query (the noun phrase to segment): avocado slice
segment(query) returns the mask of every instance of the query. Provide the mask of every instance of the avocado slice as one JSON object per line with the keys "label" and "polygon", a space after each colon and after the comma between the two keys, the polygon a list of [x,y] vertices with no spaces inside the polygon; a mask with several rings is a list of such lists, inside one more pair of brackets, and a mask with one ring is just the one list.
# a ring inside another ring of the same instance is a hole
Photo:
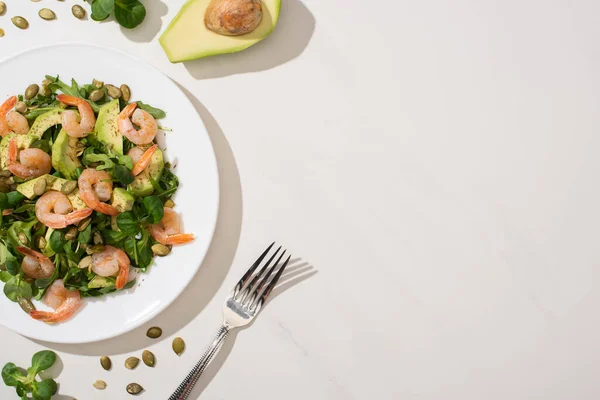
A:
{"label": "avocado slice", "polygon": [[68,182],[68,180],[54,176],[49,174],[46,174],[41,176],[22,183],[17,186],[17,191],[24,195],[26,197],[30,200],[38,196],[34,192],[34,188],[37,182],[41,180],[46,180],[46,191],[53,190],[60,191],[64,183]]}
{"label": "avocado slice", "polygon": [[67,196],[70,201],[72,206],[75,211],[83,209],[88,208],[87,206],[80,197],[78,193],[80,189],[76,189],[71,193],[67,195]]}
{"label": "avocado slice", "polygon": [[99,113],[95,127],[97,138],[101,143],[105,144],[107,151],[113,155],[123,155],[123,138],[117,127],[117,119],[120,112],[119,104],[119,100],[115,99],[101,107]]}
{"label": "avocado slice", "polygon": [[189,0],[171,22],[159,39],[160,44],[171,62],[180,62],[214,55],[237,52],[245,49],[262,40],[272,32],[276,25],[280,14],[281,0],[262,0],[263,19],[255,30],[245,35],[237,36],[226,36],[215,33],[208,29],[204,22],[205,11],[212,0]]}
{"label": "avocado slice", "polygon": [[36,137],[41,138],[45,131],[51,127],[62,123],[62,116],[64,109],[60,108],[56,108],[38,116],[35,120],[28,133],[28,134],[38,136]]}
{"label": "avocado slice", "polygon": [[96,275],[88,284],[88,288],[92,289],[95,288],[102,288],[112,286],[116,285],[115,284],[114,280]]}
{"label": "avocado slice", "polygon": [[154,190],[150,177],[151,177],[156,181],[158,181],[162,175],[164,168],[164,160],[162,151],[157,148],[152,157],[148,165],[140,174],[136,176],[134,181],[128,186],[134,196],[144,197],[152,194]]}
{"label": "avocado slice", "polygon": [[61,130],[52,146],[52,166],[64,176],[65,178],[74,180],[77,179],[77,168],[81,167],[81,164],[76,154],[76,150],[69,145],[69,137],[64,129]]}
{"label": "avocado slice", "polygon": [[131,194],[126,190],[122,188],[114,188],[112,193],[111,200],[111,204],[121,213],[132,209],[135,199],[132,194]]}
{"label": "avocado slice", "polygon": [[1,140],[0,145],[0,170],[4,170],[7,166],[8,158],[8,147],[10,142],[12,138],[16,136],[18,148],[21,149],[29,148],[39,137],[35,135],[26,134],[24,135],[16,135],[12,133],[7,135]]}

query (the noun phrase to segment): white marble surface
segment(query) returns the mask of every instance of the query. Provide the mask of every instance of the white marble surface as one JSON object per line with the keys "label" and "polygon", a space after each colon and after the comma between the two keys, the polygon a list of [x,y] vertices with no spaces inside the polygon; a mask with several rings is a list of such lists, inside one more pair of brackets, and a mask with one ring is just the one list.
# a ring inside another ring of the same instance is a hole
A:
{"label": "white marble surface", "polygon": [[[25,364],[34,351],[47,347],[58,350],[63,364],[58,399],[126,399],[124,385],[133,380],[148,388],[142,399],[165,399],[196,360],[219,323],[222,300],[251,260],[271,239],[283,242],[298,258],[294,273],[254,325],[233,338],[196,388],[194,398],[211,399],[321,400],[498,399],[599,399],[600,322],[598,277],[600,224],[600,156],[600,53],[598,49],[600,3],[596,1],[349,1],[285,0],[279,27],[269,39],[242,53],[176,65],[170,64],[155,40],[184,1],[146,0],[149,10],[144,27],[129,33],[112,23],[79,22],[69,15],[73,2],[6,0],[8,12],[0,21],[7,34],[0,41],[2,57],[30,47],[67,40],[91,41],[125,50],[151,62],[185,88],[206,123],[217,152],[222,179],[222,206],[216,235],[208,257],[188,291],[150,324],[164,327],[163,341],[151,342],[143,336],[148,325],[116,339],[89,345],[63,346],[33,342],[0,327],[0,364],[10,361]],[[148,346],[158,356],[158,367],[123,371],[122,360]],[[182,335],[189,346],[179,361],[171,355],[170,338]],[[15,13],[31,18],[31,29],[20,33],[8,21]],[[52,6],[60,20],[46,23],[34,16],[41,6]],[[110,372],[102,371],[97,356],[110,354],[117,368]],[[99,393],[90,386],[96,378],[108,381],[108,390]],[[11,398],[13,391],[0,386],[0,399]]]}

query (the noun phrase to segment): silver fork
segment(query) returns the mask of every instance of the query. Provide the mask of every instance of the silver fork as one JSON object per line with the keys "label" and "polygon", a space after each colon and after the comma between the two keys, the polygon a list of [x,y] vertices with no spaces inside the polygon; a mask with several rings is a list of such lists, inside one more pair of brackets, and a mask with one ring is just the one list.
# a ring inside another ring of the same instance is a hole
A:
{"label": "silver fork", "polygon": [[223,307],[224,320],[213,341],[198,362],[178,387],[168,400],[183,400],[187,399],[198,380],[213,358],[218,352],[227,336],[232,329],[242,327],[250,323],[260,311],[268,297],[280,278],[290,259],[290,254],[279,268],[272,279],[269,279],[279,265],[285,254],[286,250],[281,253],[273,265],[272,263],[281,250],[281,245],[256,274],[254,273],[276,243],[272,243],[250,267],[231,292]]}

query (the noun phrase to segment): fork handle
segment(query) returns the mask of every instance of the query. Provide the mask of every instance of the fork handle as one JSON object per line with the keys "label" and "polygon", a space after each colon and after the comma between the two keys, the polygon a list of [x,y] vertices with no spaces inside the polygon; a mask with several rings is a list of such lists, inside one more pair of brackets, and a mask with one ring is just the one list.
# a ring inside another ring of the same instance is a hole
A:
{"label": "fork handle", "polygon": [[213,341],[201,358],[187,376],[180,384],[174,393],[170,396],[168,400],[186,400],[190,394],[200,377],[213,358],[218,352],[231,329],[232,328],[224,323],[219,329]]}

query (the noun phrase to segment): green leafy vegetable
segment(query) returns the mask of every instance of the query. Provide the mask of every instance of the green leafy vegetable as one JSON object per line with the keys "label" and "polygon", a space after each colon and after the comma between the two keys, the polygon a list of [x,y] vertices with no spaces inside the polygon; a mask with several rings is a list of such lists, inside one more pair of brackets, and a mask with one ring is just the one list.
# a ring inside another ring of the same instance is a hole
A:
{"label": "green leafy vegetable", "polygon": [[[32,358],[32,365],[26,371],[11,362],[5,364],[2,370],[2,378],[5,385],[15,387],[18,396],[23,399],[44,400],[50,400],[52,396],[56,394],[58,387],[56,382],[52,379],[48,379],[38,380],[37,378],[39,373],[48,369],[56,362],[56,355],[53,351],[47,350],[36,352]],[[31,397],[27,396],[31,393]]]}
{"label": "green leafy vegetable", "polygon": [[3,291],[7,298],[16,303],[20,297],[28,298],[32,298],[32,289],[30,284],[26,282],[18,275],[10,279],[5,285]]}
{"label": "green leafy vegetable", "polygon": [[137,233],[138,229],[136,218],[132,212],[129,211],[119,214],[116,219],[117,225],[122,232],[126,234],[130,234],[132,235]]}
{"label": "green leafy vegetable", "polygon": [[166,113],[162,110],[151,106],[140,101],[136,101],[137,107],[143,110],[148,112],[150,114],[156,119],[161,119],[166,117]]}
{"label": "green leafy vegetable", "polygon": [[142,23],[146,15],[146,10],[143,4],[137,0],[86,0],[91,3],[92,12],[91,18],[96,21],[101,21],[106,20],[113,12],[116,21],[125,28],[132,29]]}
{"label": "green leafy vegetable", "polygon": [[122,165],[115,165],[114,170],[114,178],[120,183],[124,185],[126,185],[131,184],[134,180],[135,179],[133,175],[130,170],[126,167]]}
{"label": "green leafy vegetable", "polygon": [[164,214],[164,207],[162,201],[158,197],[154,196],[148,196],[143,199],[143,203],[149,217],[149,223],[155,224],[159,223],[162,219]]}

